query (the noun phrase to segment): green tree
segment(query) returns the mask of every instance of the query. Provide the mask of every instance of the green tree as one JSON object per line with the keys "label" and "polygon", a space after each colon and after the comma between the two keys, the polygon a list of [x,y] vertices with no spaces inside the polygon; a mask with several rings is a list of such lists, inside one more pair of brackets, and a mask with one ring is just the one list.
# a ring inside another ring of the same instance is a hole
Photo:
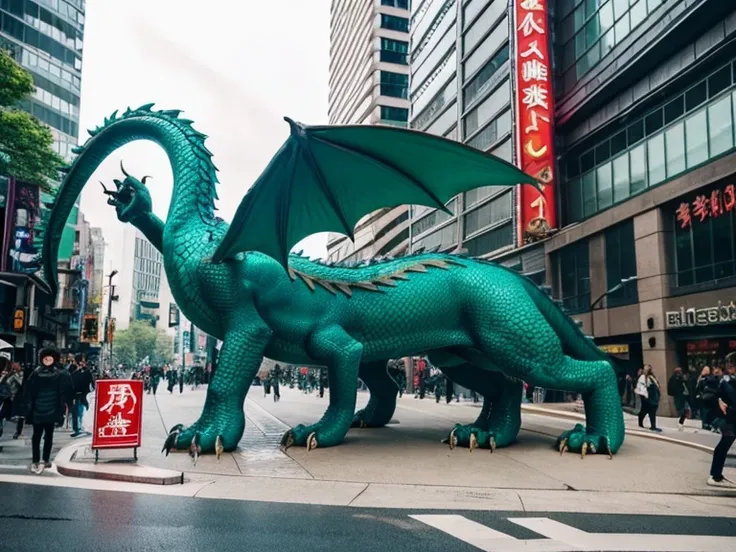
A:
{"label": "green tree", "polygon": [[117,362],[132,367],[136,366],[148,356],[150,362],[155,364],[170,363],[173,359],[173,344],[171,339],[164,330],[152,327],[148,321],[133,321],[126,330],[115,331],[113,351]]}
{"label": "green tree", "polygon": [[50,129],[33,116],[17,107],[20,102],[28,98],[34,91],[33,78],[4,50],[0,47],[0,174],[8,175],[27,182],[37,184],[46,192],[53,192],[54,188],[53,182],[59,178],[59,169],[64,163],[63,159],[52,149],[53,137]]}

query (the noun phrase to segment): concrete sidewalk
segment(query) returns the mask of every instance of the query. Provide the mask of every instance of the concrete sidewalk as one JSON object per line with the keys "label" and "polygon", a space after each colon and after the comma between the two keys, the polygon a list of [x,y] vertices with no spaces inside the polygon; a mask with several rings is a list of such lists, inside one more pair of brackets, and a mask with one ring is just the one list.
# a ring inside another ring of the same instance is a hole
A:
{"label": "concrete sidewalk", "polygon": [[[132,475],[123,481],[137,481],[134,471],[144,467],[151,473],[184,474],[183,485],[166,486],[92,481],[46,478],[23,477],[27,482],[214,498],[359,506],[550,511],[641,513],[663,512],[686,515],[707,515],[715,509],[736,518],[734,493],[717,491],[705,485],[711,458],[707,452],[654,439],[630,435],[618,455],[611,461],[605,455],[581,456],[554,452],[553,445],[560,432],[573,426],[576,420],[525,411],[518,443],[491,454],[485,450],[454,449],[440,443],[455,423],[471,423],[478,414],[472,403],[437,404],[432,400],[400,399],[393,423],[381,429],[351,429],[343,445],[309,452],[293,446],[286,455],[277,448],[282,434],[296,423],[312,423],[320,418],[330,400],[284,388],[277,404],[258,387],[251,388],[246,404],[246,431],[238,449],[218,460],[212,455],[201,456],[195,467],[187,453],[160,454],[168,429],[177,423],[189,424],[199,417],[206,392],[204,386],[195,391],[187,387],[183,393],[146,395],[144,402],[144,435],[137,465],[125,460],[131,457],[130,451],[102,451],[101,471],[108,465]],[[91,458],[87,443],[76,443],[64,452],[74,469],[89,470]],[[359,393],[359,407],[368,401],[368,393]],[[736,470],[728,467],[726,475],[736,479]]]}

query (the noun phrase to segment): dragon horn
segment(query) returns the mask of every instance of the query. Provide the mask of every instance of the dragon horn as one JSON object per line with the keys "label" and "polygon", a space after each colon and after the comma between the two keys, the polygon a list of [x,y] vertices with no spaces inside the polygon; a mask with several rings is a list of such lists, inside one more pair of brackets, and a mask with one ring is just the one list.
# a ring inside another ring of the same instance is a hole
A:
{"label": "dragon horn", "polygon": [[152,178],[151,176],[145,176],[141,179],[141,183],[145,185],[147,179]]}
{"label": "dragon horn", "polygon": [[123,174],[127,177],[129,177],[130,176],[124,168],[122,159],[120,162],[120,167]]}
{"label": "dragon horn", "polygon": [[115,192],[108,190],[105,185],[101,180],[100,183],[102,185],[104,192],[104,194],[109,195],[115,195]]}

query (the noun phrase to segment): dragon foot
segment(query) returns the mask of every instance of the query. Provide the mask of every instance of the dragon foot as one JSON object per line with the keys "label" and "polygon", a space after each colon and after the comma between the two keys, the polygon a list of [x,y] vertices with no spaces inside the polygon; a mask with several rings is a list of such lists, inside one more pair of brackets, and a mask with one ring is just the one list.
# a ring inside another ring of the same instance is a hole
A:
{"label": "dragon foot", "polygon": [[451,450],[457,447],[469,448],[470,453],[476,448],[488,449],[492,454],[496,448],[496,438],[493,432],[471,425],[465,425],[457,424],[450,433],[448,437],[441,442],[448,444]]}
{"label": "dragon foot", "polygon": [[190,426],[186,427],[180,423],[172,427],[164,443],[162,450],[167,456],[172,450],[187,451],[196,465],[200,454],[216,453],[219,460],[223,452],[235,450],[241,437],[244,426],[244,416],[239,422],[235,421],[231,423],[205,423],[201,419]]}
{"label": "dragon foot", "polygon": [[[364,408],[356,412],[351,423],[351,428],[380,428],[385,426],[391,419],[391,414],[378,412],[374,409]],[[393,409],[389,410],[392,414]]]}
{"label": "dragon foot", "polygon": [[610,448],[609,441],[606,437],[597,433],[587,431],[585,427],[581,424],[576,424],[574,428],[561,434],[558,438],[555,447],[562,454],[568,452],[579,453],[583,459],[588,454],[600,453],[608,455],[609,459],[613,459],[613,453]]}
{"label": "dragon foot", "polygon": [[318,424],[310,426],[306,426],[299,424],[285,433],[282,438],[280,446],[281,450],[285,451],[292,446],[304,446],[309,451],[316,449],[318,446],[323,448],[327,446],[332,446],[338,444],[342,439],[331,438],[327,433],[327,428]]}

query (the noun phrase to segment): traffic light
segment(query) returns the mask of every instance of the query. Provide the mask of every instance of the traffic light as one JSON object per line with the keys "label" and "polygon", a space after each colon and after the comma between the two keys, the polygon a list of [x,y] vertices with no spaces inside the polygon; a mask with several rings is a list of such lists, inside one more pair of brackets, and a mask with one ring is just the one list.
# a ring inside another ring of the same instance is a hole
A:
{"label": "traffic light", "polygon": [[84,318],[81,337],[81,342],[92,343],[97,343],[99,339],[98,332],[98,316],[93,314],[86,314]]}

